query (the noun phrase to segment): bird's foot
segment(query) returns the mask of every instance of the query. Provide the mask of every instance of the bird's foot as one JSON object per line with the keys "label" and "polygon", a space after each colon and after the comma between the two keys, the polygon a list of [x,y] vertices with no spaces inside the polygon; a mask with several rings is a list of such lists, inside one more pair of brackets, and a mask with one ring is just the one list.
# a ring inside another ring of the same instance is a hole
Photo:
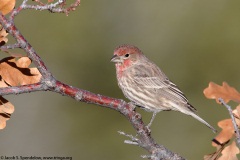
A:
{"label": "bird's foot", "polygon": [[133,109],[134,111],[136,107],[136,106],[133,102],[128,102],[128,103]]}
{"label": "bird's foot", "polygon": [[151,129],[150,128],[153,122],[153,120],[154,120],[157,113],[158,112],[153,112],[152,118],[151,119],[149,123],[146,127],[147,128],[149,133],[151,133]]}
{"label": "bird's foot", "polygon": [[148,124],[148,125],[146,126],[147,130],[146,132],[148,133],[149,136],[151,133],[151,131],[150,126],[152,126]]}

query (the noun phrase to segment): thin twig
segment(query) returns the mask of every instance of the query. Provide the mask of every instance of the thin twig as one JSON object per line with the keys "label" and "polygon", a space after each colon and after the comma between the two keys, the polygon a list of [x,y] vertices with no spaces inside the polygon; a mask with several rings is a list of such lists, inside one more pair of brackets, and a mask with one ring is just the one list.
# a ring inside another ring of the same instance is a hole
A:
{"label": "thin twig", "polygon": [[22,8],[25,9],[33,9],[42,11],[45,10],[49,10],[50,11],[54,9],[52,8],[56,8],[56,7],[64,2],[63,0],[58,0],[57,2],[49,4],[43,5],[27,5],[26,3],[22,4]]}
{"label": "thin twig", "polygon": [[236,135],[236,141],[239,147],[240,147],[240,134],[239,129],[234,116],[232,111],[231,106],[230,106],[227,104],[225,102],[222,98],[217,99],[219,100],[219,102],[225,106],[229,112],[230,116],[231,117],[234,128]]}
{"label": "thin twig", "polygon": [[16,43],[14,44],[1,46],[0,49],[4,51],[10,49],[14,49],[22,47],[19,45],[21,44]]}
{"label": "thin twig", "polygon": [[50,3],[46,4],[41,3],[40,5],[31,5],[27,4],[28,0],[24,0],[22,4],[20,6],[13,10],[10,16],[9,20],[13,21],[13,20],[17,14],[18,15],[23,9],[31,9],[43,11],[43,10],[47,10],[51,12],[52,13],[65,13],[67,15],[72,11],[76,10],[76,8],[80,5],[81,1],[82,0],[75,0],[70,6],[65,8],[65,0],[59,0],[54,3]]}

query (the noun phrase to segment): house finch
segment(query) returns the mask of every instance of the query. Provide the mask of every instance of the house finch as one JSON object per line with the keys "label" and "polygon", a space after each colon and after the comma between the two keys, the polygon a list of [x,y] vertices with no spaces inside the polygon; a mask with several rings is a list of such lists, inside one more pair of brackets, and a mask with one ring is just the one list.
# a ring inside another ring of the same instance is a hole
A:
{"label": "house finch", "polygon": [[180,89],[172,82],[168,78],[160,69],[160,68],[146,57],[137,47],[129,45],[121,45],[114,50],[114,54],[112,58],[111,57],[111,62],[115,62],[117,78],[118,84],[123,93],[133,104],[153,113],[153,115],[148,127],[151,125],[156,114],[161,111],[168,111],[170,110],[179,111],[195,118],[207,126],[215,132],[217,131],[210,125],[196,114],[196,110],[188,101],[188,100]]}

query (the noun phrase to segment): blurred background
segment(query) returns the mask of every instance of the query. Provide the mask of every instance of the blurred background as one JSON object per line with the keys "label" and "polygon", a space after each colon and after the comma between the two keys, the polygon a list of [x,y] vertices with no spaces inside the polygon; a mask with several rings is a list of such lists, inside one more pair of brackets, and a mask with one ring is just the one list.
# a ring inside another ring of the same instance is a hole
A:
{"label": "blurred background", "polygon": [[[137,46],[166,73],[169,78],[178,85],[188,98],[191,104],[197,108],[200,116],[220,131],[216,122],[229,117],[225,108],[204,97],[203,91],[211,80],[220,85],[224,80],[240,91],[239,83],[240,35],[240,1],[226,0],[214,0],[210,1],[204,0],[153,0],[149,1],[143,0],[123,0],[119,1],[107,0],[82,0],[80,5],[75,12],[71,12],[68,17],[63,14],[52,14],[47,11],[24,10],[15,19],[16,25],[46,64],[50,70],[57,79],[70,85],[101,94],[126,100],[117,85],[114,63],[110,63],[114,48],[122,44],[131,44]],[[74,159],[109,160],[141,159],[140,155],[149,154],[144,150],[135,146],[127,145],[122,142],[127,138],[119,135],[117,131],[122,131],[135,135],[136,133],[125,117],[113,110],[81,102],[77,102],[73,99],[49,92],[37,92],[28,94],[8,96],[5,97],[15,105],[15,111],[4,130],[0,130],[0,155],[13,156],[68,156]],[[158,114],[151,128],[153,138],[160,144],[188,159],[202,159],[205,154],[211,153],[216,150],[211,145],[211,141],[215,134],[204,125],[191,117],[178,112],[162,112]],[[143,120],[147,124],[151,118],[151,114],[139,109],[137,110],[143,115]],[[229,103],[235,107],[237,103]]]}

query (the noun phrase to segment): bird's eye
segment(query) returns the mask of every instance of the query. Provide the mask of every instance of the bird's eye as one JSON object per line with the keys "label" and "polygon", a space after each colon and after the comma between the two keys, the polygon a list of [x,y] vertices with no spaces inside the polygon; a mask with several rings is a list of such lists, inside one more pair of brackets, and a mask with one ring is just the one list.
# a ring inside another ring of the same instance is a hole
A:
{"label": "bird's eye", "polygon": [[129,54],[125,54],[125,57],[129,57]]}

